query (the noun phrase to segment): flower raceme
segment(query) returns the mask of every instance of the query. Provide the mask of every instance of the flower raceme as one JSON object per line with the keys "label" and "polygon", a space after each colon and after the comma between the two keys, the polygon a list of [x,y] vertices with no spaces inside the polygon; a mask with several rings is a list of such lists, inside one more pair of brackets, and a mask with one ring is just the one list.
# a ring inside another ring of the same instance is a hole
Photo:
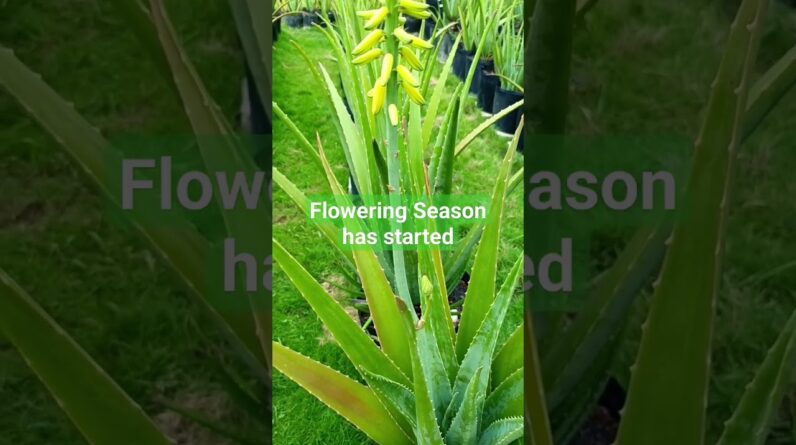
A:
{"label": "flower raceme", "polygon": [[[405,15],[419,19],[426,19],[432,16],[429,7],[424,1],[412,0],[399,0],[395,3],[388,2],[387,5],[393,4],[392,10],[389,6],[383,6],[377,9],[358,11],[357,15],[365,21],[364,28],[370,32],[352,49],[353,63],[357,65],[365,65],[381,58],[382,65],[379,77],[367,95],[371,100],[370,112],[377,115],[387,105],[389,121],[394,127],[400,123],[397,104],[386,104],[391,79],[395,78],[410,100],[419,105],[426,103],[419,89],[420,83],[412,70],[422,71],[422,64],[414,49],[425,50],[433,48],[431,43],[407,32],[402,26],[405,21]],[[389,35],[383,28],[391,14],[397,14],[398,24]],[[399,51],[394,55],[381,46],[388,39],[393,39]]]}

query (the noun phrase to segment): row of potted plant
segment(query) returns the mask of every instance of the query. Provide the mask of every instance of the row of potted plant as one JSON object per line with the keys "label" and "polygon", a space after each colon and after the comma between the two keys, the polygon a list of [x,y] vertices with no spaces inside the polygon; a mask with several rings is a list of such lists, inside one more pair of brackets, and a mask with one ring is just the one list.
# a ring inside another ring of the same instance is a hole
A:
{"label": "row of potted plant", "polygon": [[321,17],[326,16],[330,22],[334,22],[335,18],[330,9],[329,0],[277,0],[274,6],[274,11],[277,18],[276,23],[284,21],[284,24],[290,28],[298,28],[311,27],[317,24],[322,26],[326,23]]}
{"label": "row of potted plant", "polygon": [[[476,62],[477,66],[469,90],[470,94],[477,97],[477,103],[484,116],[491,116],[505,109],[523,98],[523,34],[524,30],[522,4],[519,0],[503,0],[495,2],[484,0],[459,0],[442,4],[444,11],[439,17],[443,20],[447,20],[450,25],[450,32],[442,37],[439,59],[442,63],[449,57],[454,57],[454,75],[463,80],[467,75],[471,64]],[[496,126],[497,133],[509,137],[516,129],[521,117],[521,111],[517,110],[497,121]],[[498,17],[494,32],[489,33],[479,58],[474,57],[479,38],[492,17]],[[451,53],[452,44],[457,34],[461,35],[462,43],[456,51]]]}

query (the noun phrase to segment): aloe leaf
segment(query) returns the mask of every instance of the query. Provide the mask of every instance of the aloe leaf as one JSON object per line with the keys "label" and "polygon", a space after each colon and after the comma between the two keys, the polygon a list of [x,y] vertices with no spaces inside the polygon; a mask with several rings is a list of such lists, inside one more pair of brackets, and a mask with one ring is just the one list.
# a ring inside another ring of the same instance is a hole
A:
{"label": "aloe leaf", "polygon": [[527,124],[530,132],[542,134],[564,134],[568,107],[569,88],[573,32],[576,7],[576,0],[537,0],[526,39],[525,92]]}
{"label": "aloe leaf", "polygon": [[[236,175],[242,171],[247,178],[252,178],[257,169],[253,159],[242,146],[239,139],[232,136],[232,131],[209,95],[181,47],[161,0],[151,0],[151,16],[166,57],[169,63],[185,109],[197,138],[199,149],[207,170],[213,172],[223,172]],[[270,208],[257,204],[254,209],[243,210],[243,203],[238,203],[233,211],[221,211],[229,236],[247,245],[248,250],[261,257],[266,257],[270,252],[270,244],[267,238],[263,237],[263,228],[270,232]],[[270,369],[269,360],[271,337],[270,296],[262,290],[248,295],[256,327],[255,334],[259,340],[266,367]]]}
{"label": "aloe leaf", "polygon": [[394,445],[412,444],[412,442],[378,399],[373,390],[330,368],[298,353],[274,341],[273,346],[273,366],[347,420],[379,444]]}
{"label": "aloe leaf", "polygon": [[353,122],[340,97],[334,84],[322,64],[320,68],[327,90],[331,96],[334,104],[336,114],[338,119],[332,119],[336,122],[340,135],[340,139],[347,153],[357,188],[364,196],[373,195],[373,188],[370,179],[370,175],[365,144],[359,131],[357,125]]}
{"label": "aloe leaf", "polygon": [[468,232],[457,245],[455,249],[445,260],[446,286],[451,293],[454,290],[464,275],[470,259],[480,239],[484,227],[481,223],[470,229]]}
{"label": "aloe leaf", "polygon": [[792,385],[794,372],[796,368],[796,312],[794,312],[771,349],[768,352],[753,381],[749,384],[732,417],[725,425],[725,429],[717,445],[761,445],[765,443],[771,423],[777,412],[788,388]]}
{"label": "aloe leaf", "polygon": [[[554,443],[570,443],[573,437],[583,426],[588,417],[593,414],[596,406],[610,378],[609,372],[619,351],[628,328],[616,331],[609,343],[600,349],[600,354],[595,357],[592,367],[583,373],[580,380],[563,399],[558,402],[554,408],[548,403],[553,434]],[[636,330],[640,329],[640,320],[637,326],[633,326]]]}
{"label": "aloe leaf", "polygon": [[[458,119],[452,119],[447,129],[447,134],[442,148],[436,173],[436,178],[434,182],[434,194],[439,195],[450,195],[452,190],[453,168],[455,157],[454,148],[455,150],[455,143],[458,131]],[[452,116],[459,116],[460,100],[458,97],[454,99],[452,106],[453,107]]]}
{"label": "aloe leaf", "polygon": [[421,110],[419,105],[411,103],[409,110],[409,119],[407,127],[407,158],[410,169],[412,192],[415,196],[420,196],[424,194],[425,190],[425,178],[424,147],[422,144],[422,126]]}
{"label": "aloe leaf", "polygon": [[523,438],[524,428],[522,417],[511,417],[513,418],[502,419],[494,422],[487,427],[482,434],[480,439],[477,445],[508,445]]}
{"label": "aloe leaf", "polygon": [[15,347],[81,433],[90,443],[109,444],[167,444],[171,443],[156,427],[143,411],[65,331],[22,289],[0,268],[0,331]]}
{"label": "aloe leaf", "polygon": [[408,423],[413,431],[416,427],[415,398],[410,388],[381,375],[375,374],[362,367],[360,371],[370,388],[384,401],[395,407],[397,411]]}
{"label": "aloe leaf", "polygon": [[[316,219],[311,220],[341,259],[342,258],[347,266],[354,268],[353,257],[351,251],[341,249],[338,243],[339,237],[339,230],[334,224]],[[279,188],[286,193],[301,211],[306,213],[309,208],[310,202],[301,190],[286,177],[275,167],[272,170],[272,178]]]}
{"label": "aloe leaf", "polygon": [[[397,301],[389,282],[373,250],[363,248],[353,251],[354,260],[366,297],[378,336],[384,351],[398,366],[407,376],[411,376],[412,367],[409,352],[411,348],[409,334],[404,325]],[[325,170],[327,179],[339,203],[344,206],[351,205],[350,201],[335,177],[322,148],[319,145],[319,154]],[[346,219],[345,223],[350,231],[355,233],[362,231],[358,220]]]}
{"label": "aloe leaf", "polygon": [[[248,68],[252,76],[262,104],[267,105],[271,103],[271,45],[272,31],[264,18],[272,16],[272,3],[253,0],[229,0],[239,37],[246,59]],[[271,110],[266,106],[265,110],[271,122]]]}
{"label": "aloe leaf", "polygon": [[479,136],[501,119],[524,105],[525,101],[521,100],[509,106],[485,120],[469,133],[457,144],[455,152],[456,157],[460,154]]}
{"label": "aloe leaf", "polygon": [[[424,118],[423,131],[422,136],[423,146],[427,147],[431,140],[431,136],[439,109],[439,106],[446,88],[447,78],[449,77],[454,59],[454,57],[449,57],[441,71],[434,91],[429,102]],[[461,40],[461,33],[456,38],[451,49],[451,54],[455,54]],[[432,178],[435,177],[432,173]]]}
{"label": "aloe leaf", "polygon": [[[458,365],[454,345],[454,331],[451,317],[451,313],[447,298],[447,293],[444,288],[444,279],[442,270],[436,266],[439,261],[439,250],[428,252],[419,252],[420,271],[429,271],[430,276],[425,276],[432,285],[433,289],[430,296],[423,296],[422,312],[424,321],[431,331],[430,337],[436,344],[436,350],[431,352],[439,355],[439,359],[445,371],[446,381],[437,383],[439,393],[434,399],[434,404],[439,420],[443,419],[445,407],[449,403],[451,395],[450,383],[458,371]],[[426,333],[418,335],[420,345],[425,346]],[[432,221],[428,221],[428,230],[434,230]]]}
{"label": "aloe leaf", "polygon": [[301,131],[283,110],[275,102],[271,105],[278,118],[284,122],[291,131],[297,138],[299,145],[306,153],[310,155],[310,159],[314,162],[321,173],[323,172],[323,167],[320,161],[320,159],[316,151],[310,142]]}
{"label": "aloe leaf", "polygon": [[463,358],[495,297],[495,288],[497,265],[497,254],[503,215],[507,182],[512,161],[519,138],[520,130],[516,134],[512,144],[508,149],[497,176],[486,224],[475,257],[470,277],[470,282],[466,293],[462,316],[456,341],[457,357]]}
{"label": "aloe leaf", "polygon": [[497,386],[501,383],[518,369],[522,368],[524,359],[523,346],[524,338],[523,330],[523,326],[519,325],[512,333],[507,340],[498,350],[493,361],[492,368],[492,374],[493,386]]}
{"label": "aloe leaf", "polygon": [[767,71],[754,85],[749,92],[749,96],[743,131],[744,139],[750,136],[765,117],[788,92],[796,83],[796,46],[794,46]]}
{"label": "aloe leaf", "polygon": [[[92,126],[68,103],[16,58],[10,50],[0,47],[0,81],[36,121],[57,141],[116,207],[121,207],[118,196],[113,193],[112,177],[107,172],[108,165],[121,165],[121,155],[109,145],[97,129]],[[131,223],[176,273],[188,289],[228,335],[232,342],[250,364],[263,357],[252,317],[238,310],[228,310],[226,296],[206,288],[206,270],[209,262],[210,248],[207,241],[185,221],[174,221],[172,226],[179,226],[179,230],[145,224],[132,215]],[[266,373],[258,373],[261,378],[268,380]]]}
{"label": "aloe leaf", "polygon": [[457,444],[473,444],[477,443],[477,436],[479,428],[480,413],[482,408],[484,393],[482,385],[478,382],[482,381],[483,368],[478,368],[472,376],[472,380],[467,385],[461,401],[461,406],[458,410],[456,415],[452,421],[446,435],[446,443]]}
{"label": "aloe leaf", "polygon": [[[441,125],[439,127],[438,132],[432,151],[431,158],[429,164],[428,175],[431,182],[431,190],[435,189],[435,183],[437,175],[437,170],[442,153],[444,143],[448,134],[448,128],[454,119],[454,107],[448,107]],[[457,97],[461,88],[461,84],[459,84],[454,88],[453,97]]]}
{"label": "aloe leaf", "polygon": [[611,342],[637,297],[650,276],[658,269],[665,250],[665,242],[670,233],[669,227],[646,227],[638,230],[612,266],[598,281],[596,288],[590,295],[584,308],[579,313],[571,326],[564,332],[556,337],[543,358],[543,378],[547,388],[548,409],[554,410],[560,402],[572,392],[572,388],[582,380],[584,373],[593,371],[596,359]]}
{"label": "aloe leaf", "polygon": [[524,316],[525,346],[525,355],[527,359],[525,366],[525,390],[524,395],[526,428],[530,434],[530,443],[534,445],[553,445],[552,433],[550,427],[548,412],[545,399],[544,384],[542,379],[532,314],[528,307],[526,299],[526,308]]}
{"label": "aloe leaf", "polygon": [[729,42],[713,87],[703,127],[697,140],[689,187],[689,199],[683,212],[683,219],[676,224],[643,331],[639,352],[631,379],[627,401],[618,436],[618,444],[703,444],[704,438],[712,325],[720,275],[720,264],[729,198],[733,160],[741,136],[748,86],[756,57],[767,1],[745,0],[741,5],[729,36]]}
{"label": "aloe leaf", "polygon": [[[459,371],[456,377],[453,390],[455,394],[464,395],[469,384],[474,381],[477,369],[482,368],[486,370],[481,376],[481,380],[478,384],[483,398],[488,390],[489,374],[501,327],[522,271],[523,255],[520,255],[507,276],[493,304],[490,308],[459,367]],[[461,402],[461,398],[454,397],[452,404],[457,407]]]}
{"label": "aloe leaf", "polygon": [[420,445],[442,445],[444,444],[434,405],[432,390],[428,383],[427,378],[428,372],[423,368],[425,367],[419,355],[413,351],[412,358],[414,381],[414,391],[416,407],[417,430],[415,436],[416,442]]}
{"label": "aloe leaf", "polygon": [[411,382],[376,346],[370,338],[345,311],[340,305],[309,273],[278,241],[273,240],[274,260],[304,298],[310,305],[354,365],[358,368],[363,368],[376,375],[381,375],[407,385]]}
{"label": "aloe leaf", "polygon": [[503,417],[517,416],[521,417],[523,415],[524,373],[523,369],[517,369],[513,374],[501,383],[496,388],[488,397],[485,402],[482,420],[485,424],[489,424]]}

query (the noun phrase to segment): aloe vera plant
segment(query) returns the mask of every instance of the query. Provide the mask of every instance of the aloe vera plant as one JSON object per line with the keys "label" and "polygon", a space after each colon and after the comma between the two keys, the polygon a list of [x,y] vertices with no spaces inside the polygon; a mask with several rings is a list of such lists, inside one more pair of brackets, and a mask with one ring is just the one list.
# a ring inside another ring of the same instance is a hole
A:
{"label": "aloe vera plant", "polygon": [[[449,104],[442,102],[447,80],[451,72],[452,58],[442,69],[434,87],[431,81],[437,47],[419,37],[407,33],[401,25],[404,13],[423,20],[430,17],[430,9],[422,2],[389,2],[372,9],[356,10],[352,2],[333,2],[337,18],[336,24],[322,29],[336,58],[342,83],[339,91],[322,64],[316,64],[297,46],[318,84],[322,86],[336,117],[335,123],[354,185],[366,201],[376,195],[390,195],[395,205],[401,193],[417,196],[424,188],[420,168],[412,169],[412,163],[430,153],[428,172],[430,189],[435,196],[451,194],[455,159],[481,134],[502,117],[521,106],[521,101],[490,119],[459,140],[459,123],[468,89],[477,68],[474,62],[462,88],[454,94],[455,100]],[[413,252],[380,252],[377,256],[390,281],[397,286],[398,295],[412,306],[420,303],[417,285],[417,255]],[[471,237],[465,237],[457,248],[443,258],[450,273],[446,288],[452,291],[459,280],[478,240],[480,229],[475,227]],[[304,135],[275,102],[273,108],[279,118],[285,122],[322,175],[323,169],[310,137]],[[306,209],[306,198],[288,178],[274,168],[276,185],[285,192],[304,213]],[[354,266],[350,253],[342,252],[337,245],[337,231],[327,225],[319,228],[345,265]],[[483,48],[496,23],[493,17],[479,42],[479,49]],[[510,190],[516,190],[522,174],[514,174]],[[434,135],[438,116],[443,119]],[[349,116],[346,102],[352,111]]]}
{"label": "aloe vera plant", "polygon": [[[337,244],[336,226],[317,224],[324,236],[353,268],[364,291],[377,335],[377,345],[277,239],[273,240],[275,259],[282,272],[305,298],[359,372],[359,379],[351,379],[276,342],[273,347],[275,368],[307,390],[378,443],[507,443],[522,436],[522,373],[516,358],[519,348],[499,354],[498,338],[521,271],[522,259],[518,257],[507,277],[496,293],[497,254],[506,196],[517,186],[521,173],[512,173],[512,162],[519,137],[518,131],[498,170],[487,221],[470,233],[447,259],[441,250],[377,252],[365,247],[345,252]],[[337,25],[323,30],[338,61],[343,93],[339,93],[322,64],[307,61],[334,106],[340,139],[361,199],[365,202],[374,194],[427,196],[433,203],[437,196],[451,195],[453,166],[457,156],[495,120],[488,121],[459,141],[458,126],[468,86],[460,87],[446,111],[442,99],[452,62],[443,67],[435,87],[430,86],[435,47],[400,29],[402,13],[424,19],[429,8],[422,2],[393,0],[372,10],[356,11],[346,2],[336,2]],[[304,136],[275,103],[276,115],[285,122],[324,177],[337,202],[348,206],[350,199],[336,179],[324,153],[324,140]],[[458,331],[454,326],[448,301],[452,281],[455,285],[467,265],[468,252],[474,252],[474,264]],[[301,208],[306,210],[307,197],[275,168],[275,182]],[[369,222],[346,220],[345,227],[356,233]],[[350,105],[353,119],[342,105],[343,95]],[[436,116],[445,118],[434,136]],[[480,50],[488,37],[484,35],[478,40]],[[494,29],[494,17],[485,33]],[[434,222],[423,222],[432,231]],[[467,81],[472,82],[474,65]]]}
{"label": "aloe vera plant", "polygon": [[524,75],[524,21],[520,11],[513,7],[507,9],[504,21],[504,31],[498,35],[495,45],[495,72],[500,78],[501,87],[507,90],[518,91],[523,91]]}

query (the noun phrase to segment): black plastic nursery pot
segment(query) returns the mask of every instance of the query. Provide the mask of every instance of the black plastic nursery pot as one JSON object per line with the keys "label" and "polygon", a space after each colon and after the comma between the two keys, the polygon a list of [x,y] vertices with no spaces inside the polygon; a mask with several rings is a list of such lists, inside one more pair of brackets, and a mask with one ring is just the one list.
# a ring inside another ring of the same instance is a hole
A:
{"label": "black plastic nursery pot", "polygon": [[419,34],[421,26],[421,20],[411,17],[407,17],[404,25],[404,29],[408,32],[414,34]]}
{"label": "black plastic nursery pot", "polygon": [[[483,59],[479,59],[478,64],[471,83],[469,91],[472,94],[477,97],[480,93],[480,91],[482,84],[482,80],[486,72],[492,72],[494,69],[494,63],[493,59],[485,59],[481,58]],[[469,63],[468,65],[468,71],[469,69]]]}
{"label": "black plastic nursery pot", "polygon": [[[495,115],[518,101],[523,99],[523,94],[501,88],[498,88],[495,93],[493,103],[492,111]],[[496,129],[498,133],[504,136],[512,136],[516,131],[522,111],[521,106],[496,122]]]}
{"label": "black plastic nursery pot", "polygon": [[302,28],[304,25],[304,18],[303,14],[290,14],[283,16],[284,24],[290,28]]}
{"label": "black plastic nursery pot", "polygon": [[311,27],[317,23],[322,23],[322,21],[316,12],[312,11],[308,11],[303,13],[303,27]]}
{"label": "black plastic nursery pot", "polygon": [[272,41],[274,42],[278,41],[279,35],[281,34],[281,30],[282,18],[278,18],[273,24],[272,29]]}
{"label": "black plastic nursery pot", "polygon": [[450,33],[446,33],[441,37],[440,48],[438,54],[438,61],[443,64],[447,62],[454,40]]}
{"label": "black plastic nursery pot", "polygon": [[472,53],[465,49],[460,45],[456,52],[455,57],[453,64],[453,70],[456,77],[463,81],[466,77],[469,64],[472,60]]}
{"label": "black plastic nursery pot", "polygon": [[499,77],[494,74],[491,70],[486,70],[481,73],[480,80],[480,85],[477,97],[478,106],[482,111],[485,116],[491,116],[493,108],[495,92],[500,86]]}
{"label": "black plastic nursery pot", "polygon": [[427,19],[424,24],[422,31],[422,37],[427,40],[432,40],[434,36],[435,26],[436,28],[436,22],[432,19]]}

